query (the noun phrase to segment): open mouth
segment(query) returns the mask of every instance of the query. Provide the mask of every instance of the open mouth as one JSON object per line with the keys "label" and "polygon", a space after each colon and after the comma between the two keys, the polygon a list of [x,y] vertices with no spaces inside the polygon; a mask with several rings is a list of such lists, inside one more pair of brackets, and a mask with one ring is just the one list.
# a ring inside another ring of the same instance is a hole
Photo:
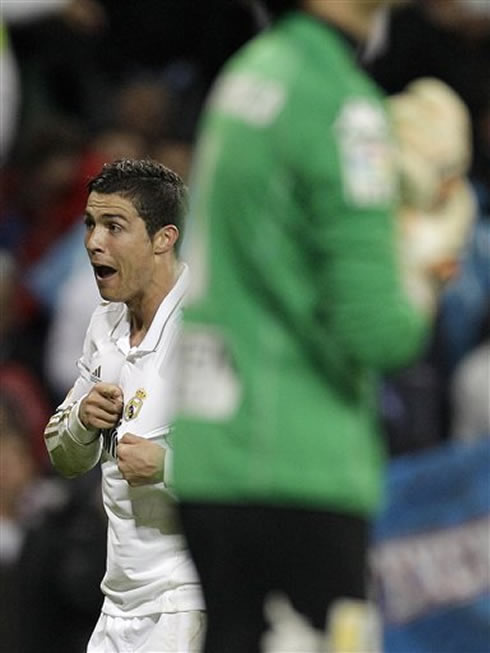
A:
{"label": "open mouth", "polygon": [[116,274],[117,270],[109,266],[103,265],[94,265],[95,276],[99,280],[105,280],[111,277]]}

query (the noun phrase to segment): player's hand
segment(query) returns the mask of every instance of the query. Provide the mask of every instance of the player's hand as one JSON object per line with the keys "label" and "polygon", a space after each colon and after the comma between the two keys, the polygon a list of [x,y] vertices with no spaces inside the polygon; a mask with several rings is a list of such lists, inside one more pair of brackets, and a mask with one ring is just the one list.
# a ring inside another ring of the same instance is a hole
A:
{"label": "player's hand", "polygon": [[123,404],[123,393],[121,388],[116,385],[102,382],[95,384],[88,394],[82,401],[80,405],[79,416],[82,423],[87,429],[104,429],[111,428],[117,425],[122,414]]}
{"label": "player's hand", "polygon": [[119,441],[117,448],[117,452],[118,466],[121,473],[130,486],[138,486],[162,482],[165,456],[165,449],[154,442],[129,433],[126,433]]}

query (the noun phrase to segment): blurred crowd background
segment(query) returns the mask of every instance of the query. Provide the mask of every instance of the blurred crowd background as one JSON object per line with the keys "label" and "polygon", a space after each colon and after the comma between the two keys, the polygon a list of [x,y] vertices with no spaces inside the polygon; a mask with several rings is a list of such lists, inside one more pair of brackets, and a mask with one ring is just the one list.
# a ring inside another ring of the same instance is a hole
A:
{"label": "blurred crowd background", "polygon": [[[200,110],[217,71],[230,54],[267,25],[267,16],[260,3],[235,0],[44,0],[1,0],[0,39],[0,158],[0,588],[0,651],[7,653],[80,653],[98,615],[101,599],[98,587],[105,561],[105,523],[98,492],[98,471],[77,481],[62,481],[49,468],[42,438],[44,425],[77,376],[76,364],[89,318],[99,296],[84,252],[81,214],[86,200],[85,183],[108,160],[151,156],[188,178]],[[385,92],[396,93],[415,77],[434,76],[448,83],[466,102],[472,116],[474,151],[471,179],[478,198],[478,217],[459,274],[443,292],[432,337],[424,357],[380,383],[379,403],[388,450],[393,458],[435,448],[452,441],[476,441],[490,434],[489,394],[490,326],[490,14],[487,0],[412,0],[382,15],[372,40],[358,56]]]}

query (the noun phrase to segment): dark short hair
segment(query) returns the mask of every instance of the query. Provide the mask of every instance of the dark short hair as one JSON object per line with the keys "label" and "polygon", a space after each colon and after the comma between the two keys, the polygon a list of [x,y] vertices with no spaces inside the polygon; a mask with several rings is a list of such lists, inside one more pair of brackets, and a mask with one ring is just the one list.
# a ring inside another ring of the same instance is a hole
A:
{"label": "dark short hair", "polygon": [[187,207],[187,188],[179,175],[163,165],[150,159],[137,160],[125,159],[105,164],[99,174],[89,180],[87,187],[89,192],[95,192],[103,194],[117,194],[131,201],[145,223],[148,234],[151,238],[161,227],[171,224],[176,225],[182,235]]}

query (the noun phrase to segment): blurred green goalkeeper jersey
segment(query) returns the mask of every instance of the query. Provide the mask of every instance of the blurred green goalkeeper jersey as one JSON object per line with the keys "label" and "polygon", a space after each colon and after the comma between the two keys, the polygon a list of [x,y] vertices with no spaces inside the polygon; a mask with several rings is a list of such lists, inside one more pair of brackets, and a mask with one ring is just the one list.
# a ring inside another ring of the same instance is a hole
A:
{"label": "blurred green goalkeeper jersey", "polygon": [[380,490],[383,453],[376,422],[374,370],[397,367],[416,355],[427,326],[408,301],[400,286],[394,243],[396,188],[391,139],[382,96],[356,64],[352,45],[330,25],[295,11],[249,43],[230,60],[218,80],[205,110],[192,182],[191,231],[187,252],[194,281],[185,316],[181,353],[180,415],[174,437],[174,483],[182,501],[285,504],[364,514],[376,506]]}

